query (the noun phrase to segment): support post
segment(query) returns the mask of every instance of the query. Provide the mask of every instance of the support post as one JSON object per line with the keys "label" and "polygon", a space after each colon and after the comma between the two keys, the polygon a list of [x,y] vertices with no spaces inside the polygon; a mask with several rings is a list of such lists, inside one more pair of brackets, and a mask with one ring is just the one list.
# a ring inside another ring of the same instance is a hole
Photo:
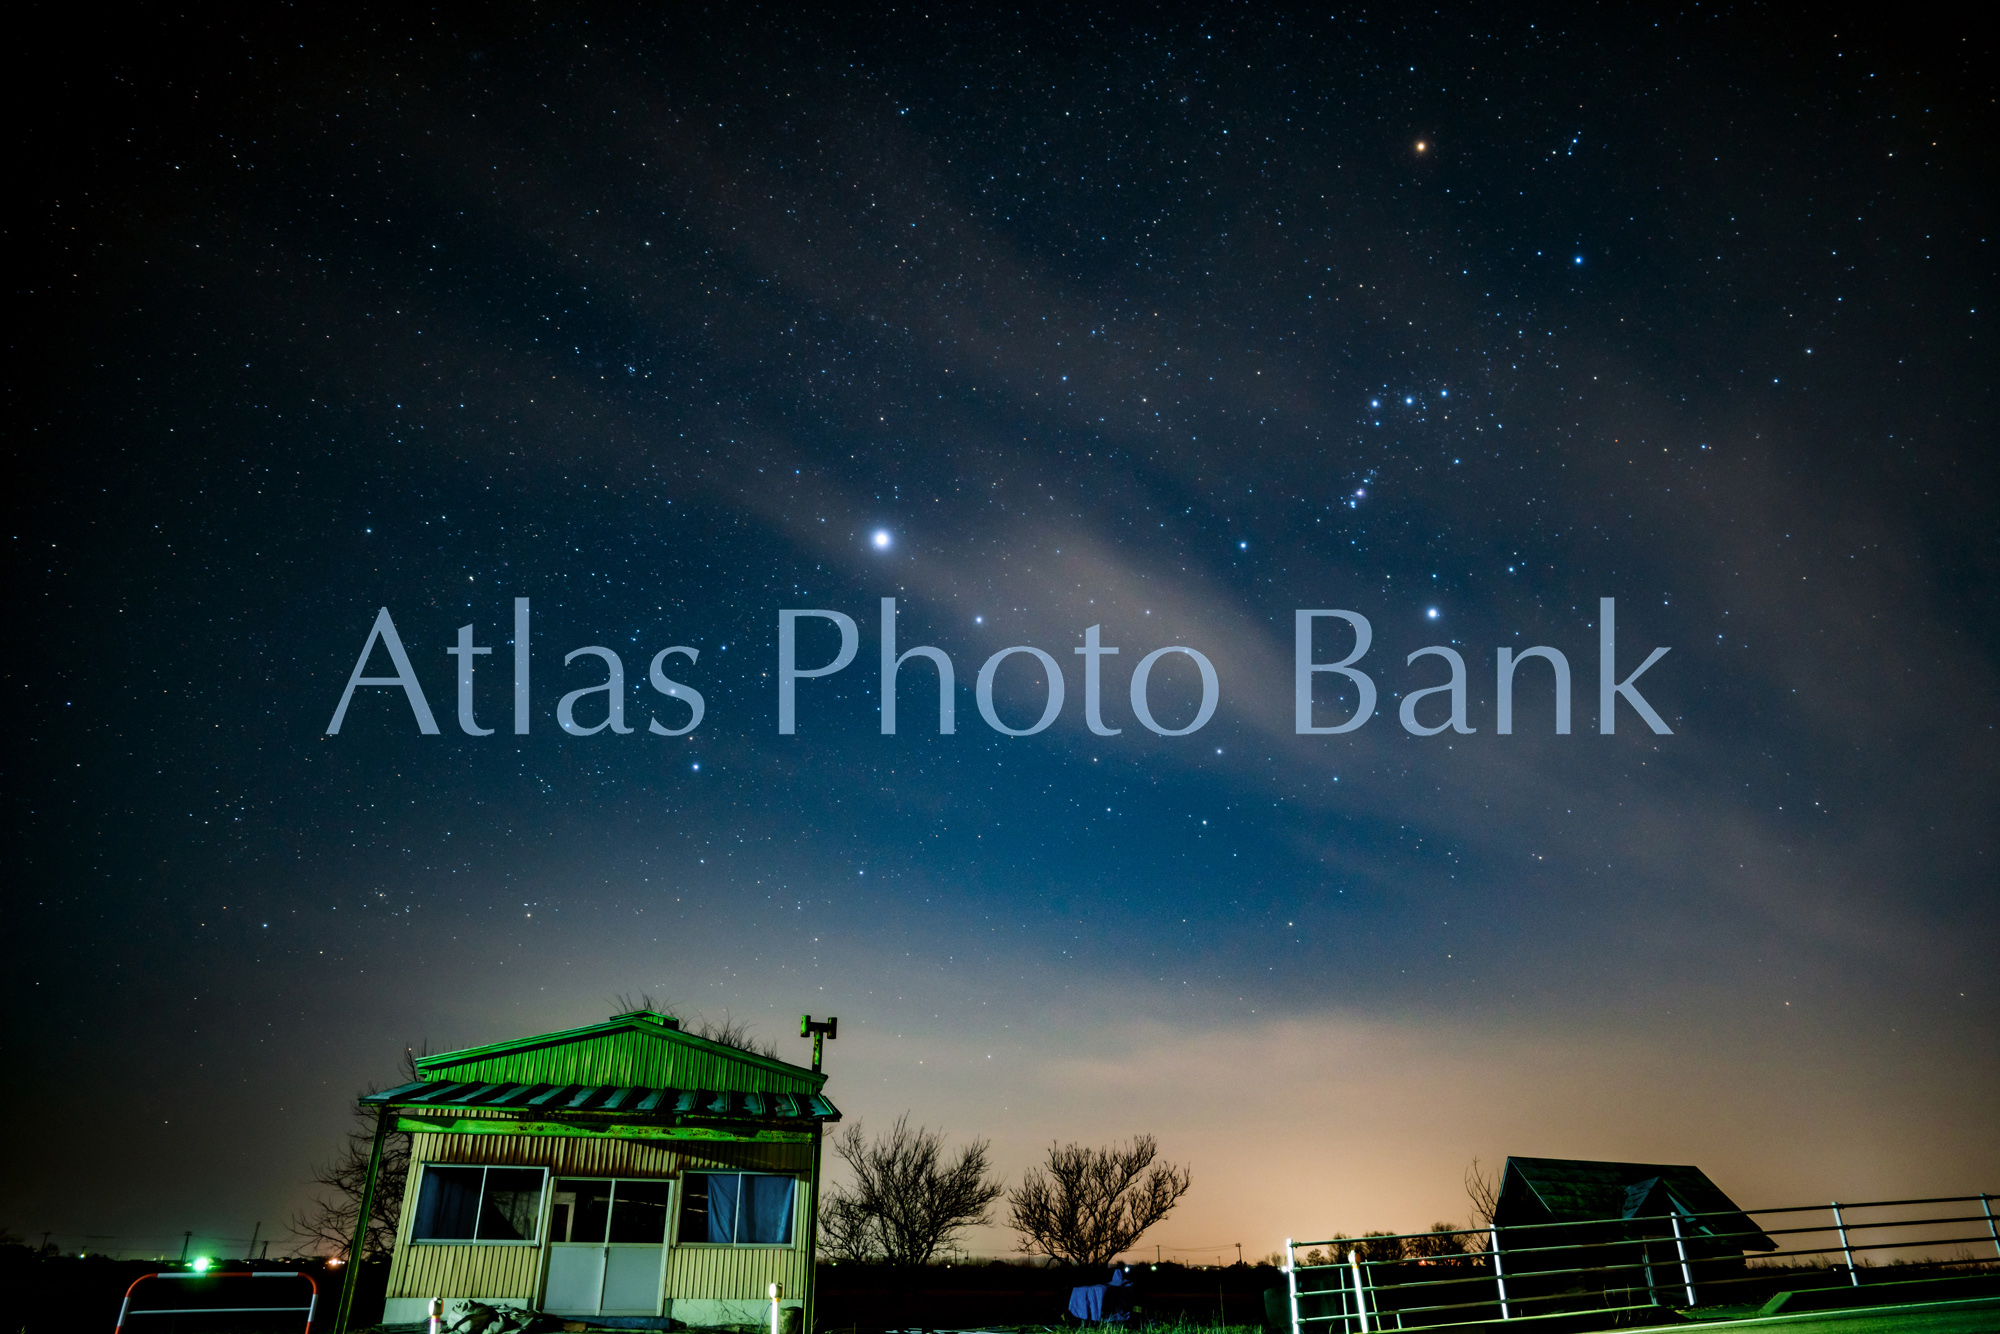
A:
{"label": "support post", "polygon": [[1856,1269],[1854,1259],[1847,1232],[1838,1202],[1834,1201],[1831,1206],[1842,1248],[1846,1261],[1850,1278],[1850,1286],[1859,1287],[1858,1269]]}
{"label": "support post", "polygon": [[1502,1319],[1507,1320],[1511,1318],[1497,1233],[1497,1227],[1489,1222],[1489,1238],[1498,1298]]}
{"label": "support post", "polygon": [[[817,1225],[825,1125],[814,1122],[814,1146],[809,1187],[811,1195],[808,1212],[808,1233],[805,1244],[806,1256],[805,1288],[802,1299],[802,1334],[815,1334],[816,1302]],[[809,1013],[801,1016],[800,1036],[812,1039],[812,1073],[822,1074],[823,1044],[826,1039],[837,1039],[837,1016],[816,1023]]]}
{"label": "support post", "polygon": [[356,1291],[359,1284],[359,1271],[374,1201],[374,1196],[383,1154],[384,1143],[393,1112],[385,1106],[379,1112],[368,1168],[359,1202],[355,1233],[349,1250],[332,1334],[347,1334]]}
{"label": "support post", "polygon": [[1980,1197],[1989,1227],[1989,1232],[1993,1239],[1996,1249],[1996,1254],[2000,1256],[2000,1226],[1996,1226],[1996,1222],[1991,1203],[1991,1197],[1982,1192]]}
{"label": "support post", "polygon": [[1296,1253],[1293,1239],[1286,1238],[1286,1265],[1285,1269],[1287,1281],[1291,1334],[1301,1334],[1299,1315],[1298,1288],[1296,1274]]}
{"label": "support post", "polygon": [[1683,1278],[1684,1287],[1688,1308],[1693,1308],[1698,1304],[1677,1209],[1671,1209],[1669,1215]]}
{"label": "support post", "polygon": [[1368,1310],[1365,1298],[1362,1273],[1358,1250],[1351,1249],[1349,1255],[1349,1263],[1352,1276],[1352,1286],[1361,1334],[1370,1334],[1370,1324]]}
{"label": "support post", "polygon": [[809,1013],[801,1017],[801,1037],[810,1037],[813,1043],[812,1054],[812,1071],[817,1074],[821,1072],[824,1040],[837,1038],[837,1017],[832,1017],[822,1022],[814,1022]]}
{"label": "support post", "polygon": [[815,1334],[817,1274],[817,1226],[822,1167],[822,1157],[825,1125],[814,1123],[814,1144],[809,1183],[810,1195],[807,1224],[805,1289],[803,1293],[801,1334]]}

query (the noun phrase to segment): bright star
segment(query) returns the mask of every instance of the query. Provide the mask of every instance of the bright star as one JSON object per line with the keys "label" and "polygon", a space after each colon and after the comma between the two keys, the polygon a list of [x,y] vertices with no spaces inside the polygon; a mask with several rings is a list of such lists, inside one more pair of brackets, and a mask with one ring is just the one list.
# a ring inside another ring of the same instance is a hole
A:
{"label": "bright star", "polygon": [[1427,612],[1428,619],[1436,619],[1439,615],[1439,611],[1435,608],[1430,608]]}
{"label": "bright star", "polygon": [[872,541],[873,546],[878,549],[887,549],[891,542],[890,534],[884,529],[879,529],[873,534]]}

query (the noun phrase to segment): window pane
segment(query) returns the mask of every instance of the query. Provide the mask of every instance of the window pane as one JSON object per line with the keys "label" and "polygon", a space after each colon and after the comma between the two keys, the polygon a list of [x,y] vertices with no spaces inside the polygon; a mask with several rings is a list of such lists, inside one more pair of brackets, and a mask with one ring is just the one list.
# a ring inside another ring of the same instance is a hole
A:
{"label": "window pane", "polygon": [[670,1183],[663,1181],[618,1180],[611,1216],[609,1241],[616,1243],[644,1243],[656,1245],[664,1242]]}
{"label": "window pane", "polygon": [[412,1237],[419,1240],[469,1240],[473,1238],[477,1207],[484,1171],[477,1167],[450,1167],[425,1165]]}
{"label": "window pane", "polygon": [[746,1243],[782,1244],[790,1243],[795,1178],[788,1176],[746,1174],[742,1178],[742,1191],[736,1240]]}
{"label": "window pane", "polygon": [[709,1196],[707,1242],[728,1243],[737,1240],[736,1223],[740,1177],[734,1174],[707,1174],[705,1178]]}
{"label": "window pane", "polygon": [[[602,1243],[605,1239],[612,1184],[609,1180],[559,1179],[556,1183],[552,1213],[551,1240],[555,1242]],[[567,1205],[567,1227],[563,1217]]]}
{"label": "window pane", "polygon": [[681,1243],[707,1242],[709,1227],[709,1175],[697,1173],[686,1173],[681,1180],[681,1197],[678,1239]]}
{"label": "window pane", "polygon": [[487,1168],[484,1196],[479,1217],[478,1240],[535,1240],[545,1174],[539,1169],[502,1168]]}

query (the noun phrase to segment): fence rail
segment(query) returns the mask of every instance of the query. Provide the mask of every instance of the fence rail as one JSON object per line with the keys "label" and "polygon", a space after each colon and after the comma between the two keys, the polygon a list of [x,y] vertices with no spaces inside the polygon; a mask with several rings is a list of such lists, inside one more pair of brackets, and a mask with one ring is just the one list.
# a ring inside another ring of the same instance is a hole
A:
{"label": "fence rail", "polygon": [[1286,1240],[1286,1269],[1292,1334],[1374,1334],[1387,1330],[1464,1328],[1585,1315],[1633,1324],[1661,1309],[1754,1303],[1775,1290],[1799,1285],[1800,1271],[1858,1287],[1878,1256],[1917,1257],[1941,1270],[1990,1265],[2000,1256],[2000,1225],[1993,1195],[1984,1194],[1697,1213],[1678,1208],[1656,1215],[1302,1242]]}

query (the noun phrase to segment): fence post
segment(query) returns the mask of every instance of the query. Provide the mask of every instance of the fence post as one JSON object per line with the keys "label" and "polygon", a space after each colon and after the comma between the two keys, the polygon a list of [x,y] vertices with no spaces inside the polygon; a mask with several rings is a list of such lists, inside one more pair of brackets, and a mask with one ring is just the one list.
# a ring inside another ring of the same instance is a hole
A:
{"label": "fence post", "polygon": [[1291,1334],[1303,1334],[1300,1328],[1295,1245],[1293,1239],[1286,1238],[1286,1265],[1285,1269],[1287,1281]]}
{"label": "fence post", "polygon": [[1511,1319],[1497,1234],[1497,1227],[1489,1221],[1489,1238],[1498,1298],[1501,1314],[1503,1320]]}
{"label": "fence post", "polygon": [[1370,1334],[1370,1325],[1367,1305],[1365,1300],[1360,1261],[1357,1249],[1350,1249],[1349,1261],[1352,1278],[1352,1286],[1361,1334]]}
{"label": "fence post", "polygon": [[1839,1205],[1837,1201],[1832,1201],[1831,1206],[1849,1272],[1851,1286],[1859,1287],[1858,1273]]}
{"label": "fence post", "polygon": [[1689,1308],[1693,1308],[1698,1304],[1682,1232],[1679,1222],[1679,1213],[1677,1209],[1670,1208],[1669,1216],[1683,1277],[1685,1292]]}
{"label": "fence post", "polygon": [[1639,1242],[1639,1247],[1648,1303],[1654,1306],[1659,1306],[1659,1300],[1654,1269],[1651,1263],[1650,1237],[1642,1233]]}
{"label": "fence post", "polygon": [[1981,1197],[1982,1204],[1989,1226],[1989,1232],[1992,1236],[1996,1247],[1996,1254],[2000,1254],[2000,1226],[1996,1226],[1995,1217],[1992,1209],[1990,1197],[1982,1191]]}

